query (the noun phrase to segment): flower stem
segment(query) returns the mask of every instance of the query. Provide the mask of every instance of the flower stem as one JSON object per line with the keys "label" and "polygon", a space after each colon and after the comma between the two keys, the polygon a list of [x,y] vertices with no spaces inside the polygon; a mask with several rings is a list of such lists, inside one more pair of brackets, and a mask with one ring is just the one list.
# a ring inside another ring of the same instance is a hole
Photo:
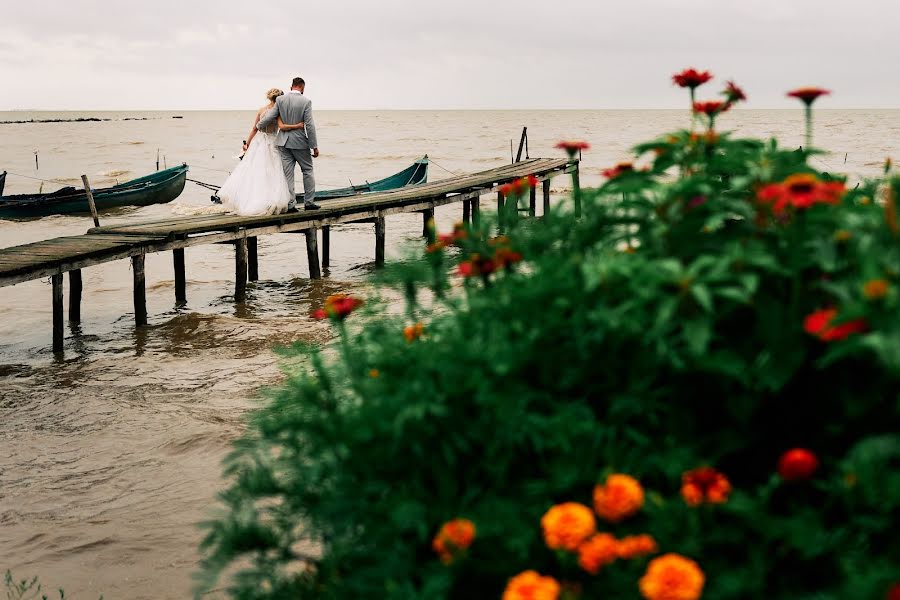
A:
{"label": "flower stem", "polygon": [[812,110],[811,103],[807,103],[805,106],[805,111],[806,131],[805,140],[807,152],[811,149],[812,145]]}

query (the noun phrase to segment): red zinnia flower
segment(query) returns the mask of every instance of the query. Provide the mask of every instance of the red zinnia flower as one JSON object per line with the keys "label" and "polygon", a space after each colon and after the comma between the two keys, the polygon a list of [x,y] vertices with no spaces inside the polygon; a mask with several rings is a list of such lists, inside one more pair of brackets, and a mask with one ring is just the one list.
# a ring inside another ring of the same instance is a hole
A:
{"label": "red zinnia flower", "polygon": [[364,304],[362,300],[353,297],[345,294],[336,294],[328,297],[325,302],[324,307],[313,312],[312,317],[318,320],[329,318],[335,318],[339,320],[343,320],[356,309]]}
{"label": "red zinnia flower", "polygon": [[564,140],[557,143],[555,148],[564,150],[572,155],[579,150],[586,150],[590,148],[590,144],[585,141],[577,140]]}
{"label": "red zinnia flower", "polygon": [[727,99],[729,103],[732,103],[746,100],[746,96],[742,89],[736,85],[733,81],[728,81],[725,88],[722,93]]}
{"label": "red zinnia flower", "polygon": [[629,162],[623,162],[617,164],[614,168],[607,169],[602,172],[603,176],[609,179],[613,179],[619,177],[623,174],[633,172],[634,168],[633,164]]}
{"label": "red zinnia flower", "polygon": [[816,311],[807,316],[804,321],[804,329],[807,333],[827,342],[844,340],[851,335],[864,332],[868,329],[868,323],[863,319],[857,319],[836,325],[831,325],[838,313],[836,309],[830,308]]}
{"label": "red zinnia flower", "polygon": [[683,88],[687,87],[693,89],[709,81],[713,78],[712,74],[708,71],[698,71],[693,68],[688,68],[672,76],[672,79],[675,84]]}
{"label": "red zinnia flower", "polygon": [[845,191],[844,183],[835,181],[827,182],[820,181],[813,173],[801,173],[789,176],[779,184],[770,184],[758,189],[757,198],[760,202],[772,205],[773,214],[780,215],[789,207],[801,210],[807,209],[816,204],[835,204],[839,203]]}
{"label": "red zinnia flower", "polygon": [[681,493],[686,503],[691,506],[697,506],[703,503],[720,504],[726,502],[731,491],[731,484],[725,475],[711,467],[701,467],[687,472],[683,474]]}
{"label": "red zinnia flower", "polygon": [[894,583],[889,589],[886,596],[886,600],[900,600],[900,583]]}
{"label": "red zinnia flower", "polygon": [[520,195],[536,186],[539,181],[537,177],[533,175],[529,175],[506,184],[499,188],[499,192],[506,196],[515,195]]}
{"label": "red zinnia flower", "polygon": [[787,97],[792,97],[800,99],[805,105],[810,105],[819,97],[825,95],[829,95],[831,91],[815,87],[805,87],[793,90],[787,93]]}
{"label": "red zinnia flower", "polygon": [[729,109],[729,105],[722,101],[712,100],[714,101],[703,101],[695,102],[693,106],[693,111],[696,113],[702,113],[708,116],[713,117]]}
{"label": "red zinnia flower", "polygon": [[817,469],[819,465],[819,461],[815,454],[809,450],[804,448],[794,448],[784,453],[779,459],[777,469],[780,476],[787,481],[796,481],[809,479]]}

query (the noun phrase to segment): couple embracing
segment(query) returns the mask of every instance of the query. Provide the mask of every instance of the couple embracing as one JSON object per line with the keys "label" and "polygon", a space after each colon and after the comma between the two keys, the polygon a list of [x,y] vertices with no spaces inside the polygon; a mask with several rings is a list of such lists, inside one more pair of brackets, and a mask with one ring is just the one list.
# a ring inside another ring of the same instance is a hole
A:
{"label": "couple embracing", "polygon": [[273,215],[295,209],[294,175],[296,164],[301,166],[304,188],[304,208],[311,211],[320,207],[314,203],[315,187],[313,158],[319,156],[315,127],[312,116],[311,102],[304,96],[305,82],[301,77],[294,77],[289,94],[273,88],[265,95],[270,102],[256,112],[253,126],[243,147],[243,160],[226,180],[218,194],[225,208],[239,215]]}

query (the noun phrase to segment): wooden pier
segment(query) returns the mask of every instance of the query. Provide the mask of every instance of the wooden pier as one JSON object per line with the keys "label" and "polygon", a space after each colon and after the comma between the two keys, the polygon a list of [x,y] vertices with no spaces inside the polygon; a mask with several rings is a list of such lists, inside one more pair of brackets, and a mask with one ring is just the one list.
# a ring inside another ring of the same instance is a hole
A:
{"label": "wooden pier", "polygon": [[[499,190],[500,186],[530,174],[542,181],[543,209],[549,209],[550,179],[561,174],[578,174],[578,161],[563,159],[531,159],[485,171],[381,193],[374,193],[326,202],[320,210],[293,212],[271,216],[247,217],[224,215],[185,217],[123,225],[91,228],[85,235],[62,237],[24,245],[0,249],[0,287],[47,277],[52,279],[53,351],[63,352],[63,275],[69,273],[69,320],[78,322],[83,291],[81,269],[116,260],[131,259],[134,284],[134,313],[137,326],[147,325],[144,267],[145,254],[172,250],[175,281],[175,302],[186,302],[185,248],[216,243],[235,244],[235,302],[245,302],[247,281],[258,279],[257,238],[261,235],[304,232],[310,277],[316,279],[328,268],[330,257],[330,226],[342,223],[374,223],[376,265],[383,265],[385,253],[385,217],[393,214],[417,212],[423,214],[423,228],[434,214],[435,207],[462,202],[462,220],[478,218],[481,196],[496,192],[500,209],[505,200]],[[527,211],[535,216],[537,201],[537,190],[532,190]],[[317,231],[322,229],[321,263]]]}

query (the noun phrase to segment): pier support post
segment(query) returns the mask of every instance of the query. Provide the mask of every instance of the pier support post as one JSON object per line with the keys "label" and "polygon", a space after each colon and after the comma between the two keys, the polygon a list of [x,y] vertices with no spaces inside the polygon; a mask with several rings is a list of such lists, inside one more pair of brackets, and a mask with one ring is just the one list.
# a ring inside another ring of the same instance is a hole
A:
{"label": "pier support post", "polygon": [[186,294],[185,259],[185,252],[183,248],[173,250],[173,259],[176,303],[182,304],[187,302]]}
{"label": "pier support post", "polygon": [[328,270],[330,266],[330,226],[324,226],[322,229],[322,255],[321,264],[324,271]]}
{"label": "pier support post", "polygon": [[69,271],[69,321],[78,323],[81,319],[81,300],[83,287],[81,269]]}
{"label": "pier support post", "polygon": [[574,172],[572,173],[573,183],[573,193],[575,208],[575,215],[580,216],[582,212],[579,171],[579,165],[576,164]]}
{"label": "pier support post", "polygon": [[63,352],[63,342],[64,338],[63,323],[63,274],[56,274],[51,277],[52,289],[53,330],[53,353],[59,353]]}
{"label": "pier support post", "polygon": [[551,181],[549,178],[544,180],[542,185],[543,197],[543,215],[547,215],[550,210],[550,191]]}
{"label": "pier support post", "polygon": [[321,272],[319,262],[317,239],[317,229],[309,229],[304,232],[306,239],[306,245],[310,276],[311,279],[321,279]]}
{"label": "pier support post", "polygon": [[235,256],[236,260],[235,271],[235,291],[234,295],[236,303],[244,303],[246,299],[247,269],[247,238],[241,238],[235,241]]}
{"label": "pier support post", "polygon": [[134,285],[133,290],[133,300],[136,326],[143,326],[147,324],[146,290],[145,279],[145,254],[142,253],[131,257],[132,263],[133,281]]}
{"label": "pier support post", "polygon": [[381,216],[376,217],[374,222],[376,243],[375,246],[375,263],[376,267],[381,267],[384,265],[385,255],[385,247],[386,229],[385,218]]}
{"label": "pier support post", "polygon": [[471,211],[472,215],[472,222],[477,225],[480,221],[480,194],[470,201]]}
{"label": "pier support post", "polygon": [[536,195],[537,191],[535,187],[530,188],[529,203],[529,217],[536,217]]}
{"label": "pier support post", "polygon": [[423,237],[428,238],[429,234],[429,221],[433,221],[434,217],[434,207],[422,211],[423,217]]}
{"label": "pier support post", "polygon": [[257,237],[247,237],[248,253],[248,277],[249,281],[258,281],[259,277],[258,270],[258,255],[257,248],[258,250]]}
{"label": "pier support post", "polygon": [[498,215],[502,216],[503,211],[505,203],[505,195],[501,192],[497,192],[497,209]]}
{"label": "pier support post", "polygon": [[462,221],[466,224],[470,223],[471,203],[475,201],[470,199],[470,200],[463,200],[463,206]]}

